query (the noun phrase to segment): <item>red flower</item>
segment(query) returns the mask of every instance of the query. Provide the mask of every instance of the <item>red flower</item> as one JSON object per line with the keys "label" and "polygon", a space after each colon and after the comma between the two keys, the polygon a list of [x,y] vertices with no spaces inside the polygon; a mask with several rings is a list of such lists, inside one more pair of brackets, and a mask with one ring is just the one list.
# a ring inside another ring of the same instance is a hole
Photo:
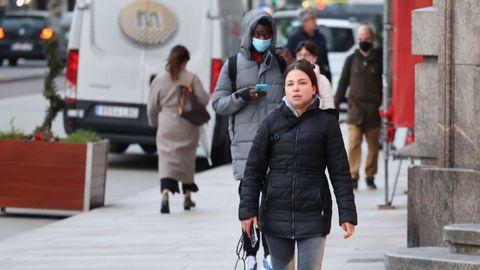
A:
{"label": "red flower", "polygon": [[34,135],[34,140],[37,141],[49,141],[54,137],[52,132],[39,132]]}

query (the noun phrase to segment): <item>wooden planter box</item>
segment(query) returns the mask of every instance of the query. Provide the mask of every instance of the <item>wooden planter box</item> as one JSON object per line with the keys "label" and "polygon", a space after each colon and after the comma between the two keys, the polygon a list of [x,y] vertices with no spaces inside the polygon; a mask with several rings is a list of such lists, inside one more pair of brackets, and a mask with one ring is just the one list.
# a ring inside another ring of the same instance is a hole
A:
{"label": "wooden planter box", "polygon": [[90,143],[66,143],[30,141],[0,140],[0,207],[44,209],[75,211],[86,211],[104,205],[105,186],[109,141]]}

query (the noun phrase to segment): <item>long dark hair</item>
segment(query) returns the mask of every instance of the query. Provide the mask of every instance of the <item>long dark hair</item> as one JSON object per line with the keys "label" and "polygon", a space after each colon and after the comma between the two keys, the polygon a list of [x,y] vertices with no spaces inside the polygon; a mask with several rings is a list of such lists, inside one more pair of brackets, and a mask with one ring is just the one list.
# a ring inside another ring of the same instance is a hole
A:
{"label": "long dark hair", "polygon": [[186,47],[185,47],[181,45],[175,45],[171,50],[165,68],[170,74],[171,78],[173,81],[177,81],[179,78],[179,74],[181,65],[186,62],[190,60],[190,54]]}
{"label": "long dark hair", "polygon": [[295,53],[297,53],[299,52],[304,48],[312,55],[316,57],[317,55],[317,47],[315,43],[311,41],[303,41],[299,43],[296,49]]}
{"label": "long dark hair", "polygon": [[301,59],[293,62],[287,67],[284,73],[284,83],[288,74],[289,73],[294,70],[299,70],[305,73],[309,78],[312,84],[312,86],[316,88],[316,92],[318,95],[318,87],[317,78],[314,70],[315,66],[306,60],[305,59]]}

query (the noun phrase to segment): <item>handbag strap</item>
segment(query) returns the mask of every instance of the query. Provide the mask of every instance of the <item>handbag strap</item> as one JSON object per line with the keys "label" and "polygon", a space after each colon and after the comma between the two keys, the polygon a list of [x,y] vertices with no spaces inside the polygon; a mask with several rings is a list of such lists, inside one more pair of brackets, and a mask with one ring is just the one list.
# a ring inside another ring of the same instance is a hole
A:
{"label": "handbag strap", "polygon": [[[185,71],[183,84],[180,84],[180,86],[182,86],[187,90],[192,93],[193,93],[193,86],[192,88],[193,80],[192,75],[187,71]],[[182,89],[182,87],[179,88]]]}
{"label": "handbag strap", "polygon": [[179,115],[183,113],[183,111],[185,100],[185,94],[187,91],[191,93],[193,93],[191,74],[189,72],[185,71],[184,79],[184,83],[180,82],[179,87],[180,95],[179,93],[179,98],[177,102],[177,112]]}

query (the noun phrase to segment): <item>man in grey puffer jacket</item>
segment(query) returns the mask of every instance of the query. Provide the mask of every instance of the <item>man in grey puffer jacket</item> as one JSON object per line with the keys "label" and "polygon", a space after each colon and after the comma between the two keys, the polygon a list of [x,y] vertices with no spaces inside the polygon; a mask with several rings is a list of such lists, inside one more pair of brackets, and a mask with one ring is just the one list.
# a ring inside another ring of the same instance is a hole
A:
{"label": "man in grey puffer jacket", "polygon": [[[228,66],[228,59],[223,66],[212,99],[212,106],[216,113],[229,116],[229,132],[232,144],[231,149],[234,179],[243,180],[246,162],[254,137],[260,124],[269,112],[275,109],[281,102],[284,95],[284,87],[283,76],[278,59],[275,55],[275,40],[276,34],[272,16],[263,10],[251,10],[245,14],[242,20],[242,33],[241,48],[237,56],[236,90],[232,88]],[[255,255],[259,247],[251,248],[249,238],[244,234],[244,247],[247,254],[246,269],[256,269],[256,261],[250,262]],[[292,55],[285,49],[280,49],[279,54],[288,64],[292,61]],[[255,84],[268,84],[268,93],[256,93]],[[268,256],[268,248],[265,248],[265,256]],[[250,263],[255,263],[255,266],[248,267]],[[267,242],[264,241],[264,249]]]}
{"label": "man in grey puffer jacket", "polygon": [[[212,106],[216,113],[223,115],[229,115],[229,132],[232,143],[231,148],[234,177],[237,181],[243,179],[246,161],[254,136],[260,123],[270,111],[274,110],[281,101],[284,95],[284,88],[283,75],[274,52],[275,38],[276,34],[272,16],[263,10],[251,10],[242,18],[242,38],[240,51],[237,55],[237,66],[236,91],[233,90],[228,70],[228,59],[223,66],[212,99]],[[254,29],[258,28],[259,23],[267,23],[270,33],[257,39],[264,40],[270,40],[269,45],[264,52],[260,52],[252,45]],[[255,84],[268,84],[268,93],[255,95]],[[291,62],[291,56],[285,48],[278,54],[288,62]]]}

